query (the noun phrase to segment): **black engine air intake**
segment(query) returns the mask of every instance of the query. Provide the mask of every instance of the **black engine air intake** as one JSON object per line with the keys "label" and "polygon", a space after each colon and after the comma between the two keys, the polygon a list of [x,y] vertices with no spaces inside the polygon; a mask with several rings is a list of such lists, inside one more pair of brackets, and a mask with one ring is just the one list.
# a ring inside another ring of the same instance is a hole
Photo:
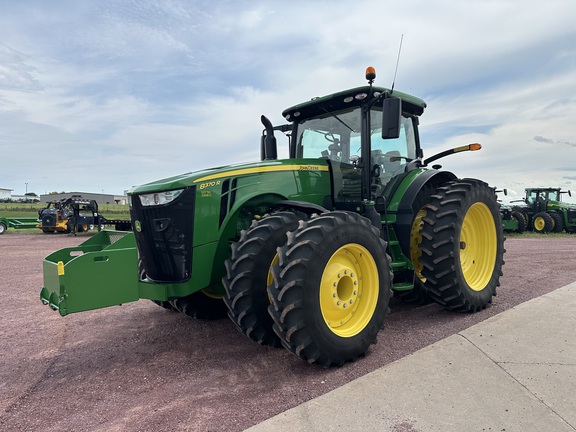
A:
{"label": "black engine air intake", "polygon": [[[150,279],[156,282],[173,283],[184,282],[191,277],[190,270],[191,268],[196,187],[191,185],[172,201],[166,204],[154,205],[143,205],[140,195],[132,195],[132,201],[131,216],[135,234],[140,261],[140,277]],[[142,273],[142,266],[145,273]]]}

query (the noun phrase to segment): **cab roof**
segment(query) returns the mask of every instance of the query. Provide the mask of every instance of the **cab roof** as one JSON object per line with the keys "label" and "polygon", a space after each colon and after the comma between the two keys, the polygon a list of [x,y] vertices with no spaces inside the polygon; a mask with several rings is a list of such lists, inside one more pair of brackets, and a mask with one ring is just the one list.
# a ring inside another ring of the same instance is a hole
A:
{"label": "cab roof", "polygon": [[344,109],[352,105],[358,105],[362,99],[358,99],[356,95],[368,95],[371,91],[374,93],[384,93],[389,97],[399,97],[402,101],[402,110],[409,114],[420,116],[423,112],[427,105],[425,101],[412,95],[382,87],[370,86],[366,85],[361,87],[354,88],[321,97],[316,97],[309,101],[288,108],[282,112],[285,119],[289,121],[294,121],[300,118],[308,118],[323,114],[327,111],[334,112]]}

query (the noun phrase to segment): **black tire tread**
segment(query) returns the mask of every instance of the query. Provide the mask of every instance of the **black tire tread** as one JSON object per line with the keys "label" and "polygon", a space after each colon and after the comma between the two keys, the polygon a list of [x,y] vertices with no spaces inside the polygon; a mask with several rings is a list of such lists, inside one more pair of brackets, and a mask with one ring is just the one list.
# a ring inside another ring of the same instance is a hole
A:
{"label": "black tire tread", "polygon": [[[390,257],[385,253],[386,244],[380,237],[380,231],[372,225],[369,220],[355,213],[340,211],[335,211],[318,215],[307,221],[303,221],[297,231],[289,233],[287,244],[279,248],[279,263],[272,268],[274,283],[267,288],[272,302],[268,310],[274,321],[274,330],[285,348],[309,363],[316,363],[325,367],[342,365],[348,361],[353,361],[360,356],[365,355],[370,345],[376,342],[378,330],[384,327],[384,317],[388,312],[388,303],[392,294],[391,286],[392,276],[390,269]],[[345,354],[329,352],[322,350],[307,324],[311,310],[306,310],[303,300],[307,275],[316,264],[315,258],[322,247],[322,240],[334,232],[354,224],[369,230],[379,243],[385,262],[379,263],[381,271],[385,276],[381,284],[388,285],[382,290],[384,298],[380,299],[385,305],[380,312],[377,307],[375,314],[382,314],[375,319],[379,326],[364,338],[363,345],[355,347]]]}
{"label": "black tire tread", "polygon": [[[550,214],[544,211],[535,214],[532,219],[532,226],[534,231],[542,234],[551,232],[554,228],[554,220]],[[544,220],[545,224],[543,229],[542,230],[538,230],[534,223],[538,218],[542,218]]]}
{"label": "black tire tread", "polygon": [[[427,207],[428,211],[422,231],[423,240],[421,246],[423,253],[420,259],[424,267],[423,274],[426,278],[426,288],[433,300],[448,310],[464,312],[475,312],[486,308],[492,301],[492,297],[496,295],[496,289],[500,284],[499,279],[502,275],[503,257],[505,250],[502,224],[496,194],[486,183],[475,179],[459,179],[447,183],[438,188],[437,194],[433,195]],[[459,255],[459,243],[461,226],[465,213],[472,204],[481,200],[489,207],[495,222],[498,243],[495,263],[490,281],[483,290],[476,292],[469,288],[460,270]]]}
{"label": "black tire tread", "polygon": [[273,322],[267,310],[270,304],[267,292],[267,276],[269,267],[276,253],[276,249],[286,243],[286,233],[296,229],[300,220],[305,218],[305,214],[285,211],[265,215],[261,220],[253,220],[250,229],[242,231],[239,240],[231,245],[231,257],[225,263],[226,275],[222,280],[226,293],[224,301],[228,309],[228,315],[238,329],[252,340],[262,345],[280,346],[280,342],[272,328]]}
{"label": "black tire tread", "polygon": [[564,221],[561,214],[560,214],[556,212],[549,212],[550,215],[554,221],[554,225],[553,232],[555,233],[559,233],[564,231],[565,229]]}
{"label": "black tire tread", "polygon": [[527,228],[527,222],[524,216],[521,212],[516,211],[512,211],[512,218],[518,221],[518,226],[515,231],[515,232],[519,233],[523,233]]}

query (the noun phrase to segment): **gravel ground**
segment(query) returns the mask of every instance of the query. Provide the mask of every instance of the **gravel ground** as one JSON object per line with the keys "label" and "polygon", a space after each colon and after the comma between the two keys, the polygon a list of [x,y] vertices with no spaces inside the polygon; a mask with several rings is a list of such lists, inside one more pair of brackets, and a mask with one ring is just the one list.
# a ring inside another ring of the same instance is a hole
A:
{"label": "gravel ground", "polygon": [[3,360],[0,364],[0,430],[8,431],[239,431],[328,391],[518,304],[563,286],[576,280],[576,236],[515,237],[507,240],[504,273],[495,303],[487,310],[474,314],[450,313],[434,304],[419,307],[393,302],[387,325],[366,357],[340,368],[326,369],[305,363],[285,350],[261,347],[240,334],[228,319],[211,322],[190,319],[178,313],[170,312],[144,300],[122,306],[70,315],[64,318],[40,303],[39,294],[42,283],[42,258],[52,251],[81,243],[87,236],[47,235],[12,230],[0,237],[0,290],[4,307],[0,322],[0,347]]}

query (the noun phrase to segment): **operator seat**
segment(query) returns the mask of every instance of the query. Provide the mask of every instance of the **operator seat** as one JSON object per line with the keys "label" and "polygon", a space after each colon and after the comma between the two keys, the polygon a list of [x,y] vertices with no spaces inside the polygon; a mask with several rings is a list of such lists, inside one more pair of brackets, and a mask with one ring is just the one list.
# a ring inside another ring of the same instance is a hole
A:
{"label": "operator seat", "polygon": [[[385,185],[395,176],[403,172],[404,170],[404,164],[402,163],[402,159],[400,159],[401,153],[398,151],[389,151],[384,154],[382,158],[382,166],[381,183]],[[398,158],[394,160],[391,158]]]}
{"label": "operator seat", "polygon": [[[374,183],[372,186],[373,195],[378,196],[382,195],[387,185],[393,177],[403,172],[406,165],[402,163],[401,154],[398,150],[390,151],[384,154],[379,150],[372,150],[372,167],[376,164],[381,167],[380,177],[374,178]],[[391,159],[396,158],[395,161]]]}

